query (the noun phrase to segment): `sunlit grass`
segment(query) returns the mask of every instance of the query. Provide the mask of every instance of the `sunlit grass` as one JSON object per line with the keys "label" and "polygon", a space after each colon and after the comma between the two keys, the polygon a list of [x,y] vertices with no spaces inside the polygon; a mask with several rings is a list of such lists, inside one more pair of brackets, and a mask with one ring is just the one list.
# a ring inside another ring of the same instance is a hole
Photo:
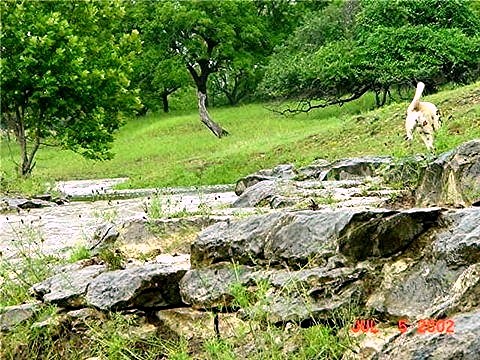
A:
{"label": "sunlit grass", "polygon": [[[49,148],[43,149],[38,153],[33,179],[54,180],[120,177],[129,177],[130,181],[122,186],[135,188],[232,183],[243,175],[281,163],[293,163],[299,166],[305,165],[317,158],[334,159],[367,154],[403,156],[413,152],[424,152],[424,146],[417,137],[411,150],[407,148],[404,139],[403,122],[407,101],[392,104],[381,109],[373,110],[373,97],[368,95],[358,100],[340,107],[334,106],[295,116],[285,117],[266,109],[275,105],[253,104],[236,107],[214,108],[210,110],[212,117],[230,132],[230,136],[220,139],[215,138],[200,121],[196,111],[167,114],[160,113],[130,120],[117,134],[113,149],[115,156],[113,160],[102,162],[87,160],[72,152]],[[437,146],[439,151],[445,151],[467,140],[480,137],[478,84],[442,92],[425,99],[434,102],[448,115],[453,115],[438,134]],[[1,169],[5,178],[13,179],[14,165],[10,159],[17,156],[15,144],[11,144],[12,154],[4,140],[0,151],[2,158]]]}

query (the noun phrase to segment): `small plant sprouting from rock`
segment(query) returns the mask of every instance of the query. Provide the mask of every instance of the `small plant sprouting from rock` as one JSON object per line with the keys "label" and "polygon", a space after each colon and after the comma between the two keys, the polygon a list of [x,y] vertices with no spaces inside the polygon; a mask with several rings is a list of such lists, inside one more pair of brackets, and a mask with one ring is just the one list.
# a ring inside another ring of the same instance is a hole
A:
{"label": "small plant sprouting from rock", "polygon": [[161,218],[165,216],[165,214],[159,194],[154,194],[148,202],[143,204],[144,211],[148,216],[151,219],[157,219]]}
{"label": "small plant sprouting from rock", "polygon": [[119,216],[117,208],[114,208],[110,210],[100,211],[95,210],[92,215],[96,218],[102,219],[104,222],[108,223],[115,222],[118,218]]}
{"label": "small plant sprouting from rock", "polygon": [[428,158],[419,159],[414,157],[405,157],[403,158],[399,158],[392,164],[384,165],[379,168],[378,173],[383,178],[387,185],[389,185],[395,189],[405,189],[412,190],[418,187],[423,176],[428,163]]}
{"label": "small plant sprouting from rock", "polygon": [[68,261],[72,263],[82,260],[91,258],[92,255],[91,252],[86,246],[82,245],[79,245],[74,248],[70,254]]}
{"label": "small plant sprouting from rock", "polygon": [[125,260],[124,256],[120,253],[120,251],[116,249],[104,248],[99,251],[98,255],[99,259],[103,261],[107,266],[109,270],[116,270],[123,269],[124,267]]}

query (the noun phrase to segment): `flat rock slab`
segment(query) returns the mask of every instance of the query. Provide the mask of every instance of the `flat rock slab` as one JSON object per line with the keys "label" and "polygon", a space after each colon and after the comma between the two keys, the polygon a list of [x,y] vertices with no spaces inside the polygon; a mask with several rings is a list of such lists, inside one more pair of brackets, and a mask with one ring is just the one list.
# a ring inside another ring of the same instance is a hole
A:
{"label": "flat rock slab", "polygon": [[87,196],[91,196],[95,194],[104,194],[114,186],[126,182],[129,178],[111,178],[109,179],[76,180],[62,181],[57,182],[56,186],[58,190],[66,196],[73,197]]}
{"label": "flat rock slab", "polygon": [[326,209],[318,211],[282,211],[251,217],[233,222],[215,224],[201,232],[191,248],[191,257],[192,267],[201,267],[220,262],[233,260],[241,264],[250,265],[265,263],[273,264],[286,263],[296,268],[309,264],[324,264],[326,260],[338,251],[354,261],[363,260],[370,257],[386,257],[406,248],[423,232],[427,230],[434,223],[440,212],[439,208],[400,211],[381,209],[370,210],[360,209]]}
{"label": "flat rock slab", "polygon": [[329,180],[339,180],[356,179],[376,175],[376,170],[383,165],[390,165],[393,161],[392,157],[384,156],[366,156],[364,157],[341,159],[331,163],[325,160],[320,160],[315,162],[310,165],[298,170],[300,176],[306,179]]}
{"label": "flat rock slab", "polygon": [[103,265],[95,265],[83,267],[81,264],[72,264],[59,270],[57,274],[39,283],[32,286],[31,291],[36,297],[46,302],[56,304],[65,307],[78,307],[83,305],[85,301],[84,298],[88,285],[98,276],[108,269]]}
{"label": "flat rock slab", "polygon": [[29,209],[41,208],[48,207],[57,206],[57,203],[51,201],[47,201],[42,199],[36,199],[14,198],[5,198],[7,199],[2,199],[2,203],[0,207],[1,209],[6,210]]}
{"label": "flat rock slab", "polygon": [[41,302],[36,302],[34,303],[29,303],[1,308],[0,309],[0,331],[8,331],[12,329],[17,325],[27,320],[32,318],[38,311],[41,307]]}
{"label": "flat rock slab", "polygon": [[86,296],[86,300],[88,305],[104,310],[132,308],[152,308],[172,306],[180,306],[183,304],[179,290],[179,282],[189,268],[189,265],[184,262],[181,257],[179,263],[168,264],[156,263],[133,267],[121,270],[106,272],[98,276],[90,284]]}

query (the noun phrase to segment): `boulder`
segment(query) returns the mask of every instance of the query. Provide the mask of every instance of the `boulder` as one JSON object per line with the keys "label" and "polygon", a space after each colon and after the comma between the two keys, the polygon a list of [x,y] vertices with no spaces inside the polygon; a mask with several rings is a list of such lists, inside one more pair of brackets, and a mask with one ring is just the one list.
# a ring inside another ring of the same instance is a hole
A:
{"label": "boulder", "polygon": [[270,201],[278,192],[279,183],[274,180],[266,180],[264,181],[258,182],[251,186],[246,189],[232,205],[234,207],[253,207],[261,205],[267,205]]}
{"label": "boulder", "polygon": [[[379,178],[369,178],[342,180],[326,180],[322,181],[314,180],[306,180],[302,181],[279,179],[261,181],[246,189],[231,206],[242,208],[249,207],[268,206],[272,208],[294,207],[301,208],[306,208],[305,203],[313,201],[321,207],[358,207],[362,206],[375,207],[380,206],[388,201],[393,197],[401,193],[401,191],[383,187],[378,190],[379,182]],[[376,190],[369,190],[369,186],[375,186]]]}
{"label": "boulder", "polygon": [[284,263],[296,268],[306,265],[323,264],[339,250],[343,254],[353,261],[363,260],[369,257],[388,257],[401,250],[405,249],[434,223],[440,212],[439,208],[398,211],[383,209],[370,210],[346,209],[324,209],[317,211],[284,211],[251,217],[233,222],[215,224],[200,233],[191,248],[191,259],[192,267],[207,266],[214,263],[233,260],[242,265],[267,264],[272,265]]}
{"label": "boulder", "polygon": [[456,280],[443,297],[436,299],[435,303],[428,309],[424,313],[420,318],[442,317],[461,312],[468,312],[480,308],[480,263],[478,263],[470,266],[461,273]]}
{"label": "boulder", "polygon": [[449,228],[440,232],[433,244],[433,254],[435,258],[443,259],[452,267],[469,265],[480,262],[480,208],[469,208],[459,210],[446,212],[442,217],[442,223]]}
{"label": "boulder", "polygon": [[299,178],[304,179],[316,179],[321,181],[326,180],[352,180],[367,177],[371,177],[377,175],[377,170],[382,166],[391,164],[393,160],[388,156],[365,156],[363,157],[342,159],[331,163],[325,160],[318,160],[308,166],[299,169]]}
{"label": "boulder", "polygon": [[256,173],[249,175],[238,180],[235,187],[235,194],[239,196],[248,188],[262,181],[268,180],[281,179],[292,179],[297,175],[293,164],[282,164],[277,166],[272,169],[267,169],[261,170]]}
{"label": "boulder", "polygon": [[419,247],[410,253],[384,265],[382,270],[378,277],[381,281],[368,300],[367,305],[377,312],[383,313],[391,318],[407,317],[413,319],[450,314],[460,311],[469,311],[479,306],[480,292],[480,245],[479,241],[480,217],[480,209],[474,208],[446,211],[439,216],[438,223],[441,227],[434,227],[427,231]]}
{"label": "boulder", "polygon": [[33,303],[28,303],[0,308],[0,331],[8,331],[12,330],[15,326],[27,320],[32,319],[35,315],[41,308],[41,302],[35,302]]}
{"label": "boulder", "polygon": [[327,160],[323,159],[315,159],[311,164],[306,166],[299,169],[296,179],[300,180],[315,179],[320,181],[324,180],[328,171],[331,167],[331,162]]}
{"label": "boulder", "polygon": [[240,284],[246,286],[254,284],[255,269],[247,266],[235,266],[223,263],[214,265],[201,269],[193,269],[187,272],[180,282],[180,292],[184,303],[188,304],[196,308],[224,308],[230,306],[234,298],[232,288],[236,284]]}
{"label": "boulder", "polygon": [[105,223],[97,228],[94,232],[93,237],[87,244],[87,248],[94,254],[101,250],[110,246],[116,241],[119,236],[119,233],[115,224],[111,223]]}
{"label": "boulder", "polygon": [[362,178],[367,177],[371,177],[376,175],[376,170],[382,166],[392,164],[392,158],[388,156],[364,156],[364,157],[344,159],[336,161],[332,164],[331,169],[326,172],[324,178],[320,180],[345,180]]}
{"label": "boulder", "polygon": [[144,218],[126,220],[119,228],[119,236],[115,244],[125,256],[136,258],[166,252],[177,253],[179,252],[186,253],[190,252],[190,245],[193,241],[196,233],[202,229],[215,223],[229,220],[229,216],[192,216],[186,217],[167,219],[152,219],[148,220]]}
{"label": "boulder", "polygon": [[387,257],[407,248],[417,238],[435,224],[441,210],[440,208],[414,209],[399,211],[369,211],[357,213],[352,217],[348,225],[339,235],[339,251],[346,256],[356,261],[361,261],[371,257]]}
{"label": "boulder", "polygon": [[45,302],[56,304],[63,307],[73,308],[81,306],[85,304],[84,296],[88,286],[94,279],[108,269],[103,265],[96,265],[86,266],[81,262],[78,263],[71,264],[58,269],[55,275],[39,283],[33,285],[30,290],[34,296]]}
{"label": "boulder", "polygon": [[106,272],[98,276],[90,283],[85,297],[88,305],[104,310],[114,310],[130,308],[152,308],[178,306],[183,304],[180,296],[179,287],[179,282],[190,266],[181,259],[178,263],[165,264],[159,263],[152,263],[141,266],[137,266],[125,269]]}
{"label": "boulder", "polygon": [[411,259],[407,262],[403,258],[393,263],[385,264],[381,272],[377,277],[383,281],[374,289],[367,302],[367,307],[371,309],[387,318],[394,319],[406,318],[413,319],[419,318],[429,311],[440,299],[442,299],[451,293],[451,288],[456,280],[462,272],[462,269],[455,270],[448,268],[445,261],[438,260],[422,261],[415,264]]}
{"label": "boulder", "polygon": [[[234,301],[239,286],[243,286],[248,292],[258,292],[260,282],[268,286],[268,291],[264,294],[265,298],[258,298],[258,305],[272,323],[282,323],[290,321],[300,322],[320,319],[325,320],[330,316],[331,312],[347,306],[359,298],[363,291],[361,282],[356,282],[366,274],[366,270],[361,268],[356,269],[350,268],[329,269],[318,267],[294,271],[284,270],[265,270],[244,266],[233,266],[225,263],[211,266],[207,268],[190,270],[181,281],[180,288],[184,302],[196,308],[206,309],[215,308],[223,310],[236,305]],[[250,316],[247,309],[245,316]]]}
{"label": "boulder", "polygon": [[480,139],[476,139],[465,143],[453,150],[442,154],[434,161],[428,165],[420,184],[416,192],[417,203],[421,206],[428,206],[432,205],[443,206],[468,206],[480,200]]}

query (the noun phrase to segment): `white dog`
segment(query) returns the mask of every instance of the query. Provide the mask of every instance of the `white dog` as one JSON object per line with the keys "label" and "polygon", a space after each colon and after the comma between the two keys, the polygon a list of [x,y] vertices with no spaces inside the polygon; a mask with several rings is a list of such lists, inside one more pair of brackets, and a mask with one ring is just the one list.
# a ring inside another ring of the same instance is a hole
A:
{"label": "white dog", "polygon": [[417,128],[422,139],[429,151],[434,152],[434,133],[439,129],[441,124],[439,112],[436,106],[429,102],[421,102],[420,99],[425,86],[424,82],[418,82],[415,95],[407,110],[406,123],[405,121],[406,133],[406,137],[409,142],[413,139],[413,133],[416,127]]}

